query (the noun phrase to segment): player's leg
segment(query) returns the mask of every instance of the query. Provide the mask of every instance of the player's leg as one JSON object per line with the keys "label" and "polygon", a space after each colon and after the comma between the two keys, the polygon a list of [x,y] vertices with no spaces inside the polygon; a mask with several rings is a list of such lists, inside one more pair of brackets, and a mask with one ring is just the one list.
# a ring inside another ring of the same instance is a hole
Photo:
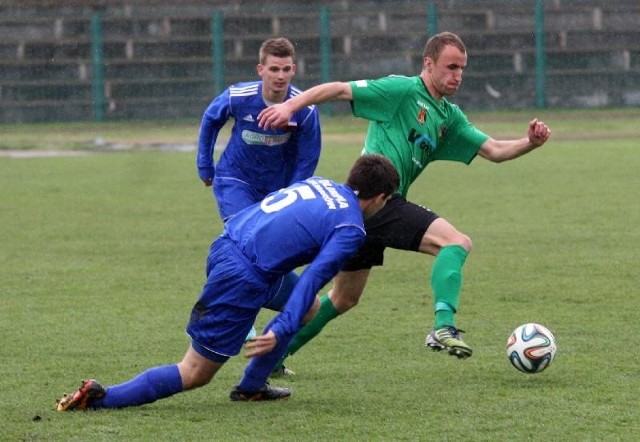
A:
{"label": "player's leg", "polygon": [[[274,400],[287,398],[291,392],[287,389],[270,386],[267,381],[268,377],[281,377],[295,374],[282,365],[283,356],[289,345],[291,339],[284,341],[278,341],[274,349],[266,355],[252,357],[241,380],[232,390],[229,399],[236,401]],[[270,286],[270,295],[264,307],[281,312],[288,300],[298,279],[297,273],[291,272]],[[319,310],[320,304],[318,297],[316,296],[312,305],[302,319],[303,324],[308,323],[310,319],[314,317]],[[277,317],[276,315],[266,326],[263,333],[269,330]]]}
{"label": "player's leg", "polygon": [[472,350],[460,337],[455,321],[454,315],[457,311],[462,283],[462,269],[468,254],[471,250],[472,244],[469,237],[461,233],[453,226],[443,218],[438,218],[430,224],[421,241],[419,251],[436,256],[432,269],[431,278],[435,315],[435,324],[431,333],[427,336],[426,345],[435,350],[447,350],[450,354],[463,358],[471,356]]}
{"label": "player's leg", "polygon": [[331,320],[344,313],[356,305],[363,293],[371,269],[362,269],[354,271],[340,271],[334,279],[334,285],[328,294],[321,297],[317,303],[317,310],[314,315],[308,314],[305,318],[309,320],[292,339],[286,351],[276,365],[270,377],[276,378],[294,374],[284,364],[287,357],[295,353],[320,333]]}
{"label": "player's leg", "polygon": [[287,356],[295,353],[320,333],[323,328],[332,320],[357,305],[364,291],[371,267],[383,265],[384,251],[385,247],[383,237],[389,226],[399,219],[396,213],[395,205],[404,198],[394,197],[375,215],[365,221],[365,228],[367,232],[367,238],[365,244],[345,266],[334,279],[334,286],[328,294],[320,298],[320,306],[318,312],[293,338],[285,355],[277,365],[271,377],[278,377],[278,372],[284,368],[284,361]]}
{"label": "player's leg", "polygon": [[[230,393],[230,399],[234,401],[247,401],[287,399],[290,395],[290,390],[279,387],[273,387],[266,381],[272,373],[275,365],[282,357],[288,346],[290,339],[282,340],[278,339],[275,347],[270,352],[260,356],[256,356],[252,357],[246,367],[243,375],[239,383],[233,387]],[[276,315],[269,322],[264,330],[270,329],[273,323],[278,319]]]}
{"label": "player's leg", "polygon": [[[454,321],[454,314],[457,310],[462,280],[462,267],[471,248],[471,241],[467,236],[461,233],[445,220],[429,209],[411,202],[400,196],[394,196],[380,212],[365,223],[367,231],[367,241],[373,241],[386,247],[429,254],[436,256],[432,270],[431,280],[436,314],[436,326],[427,339],[427,346],[436,349],[446,349],[451,354],[461,357],[469,357],[473,351],[461,340]],[[372,265],[382,265],[380,261]]]}
{"label": "player's leg", "polygon": [[325,325],[338,316],[346,312],[355,306],[358,302],[363,293],[371,269],[363,269],[356,271],[342,271],[335,277],[333,286],[329,293],[320,299],[320,305],[318,311],[308,323],[297,333],[287,349],[286,355],[292,355],[321,332]]}
{"label": "player's leg", "polygon": [[[192,312],[191,319],[187,327],[187,332],[198,345],[194,345],[194,349],[202,356],[208,359],[215,360],[223,355],[236,355],[241,351],[247,331],[255,321],[261,306],[266,305],[270,298],[270,284],[247,269],[243,261],[238,263],[234,253],[227,249],[221,249],[223,255],[229,255],[229,259],[219,259],[212,268],[211,273],[220,272],[220,277],[210,277],[201,296]],[[250,384],[245,390],[236,386],[231,395],[232,400],[248,401],[281,399],[289,396],[291,392],[287,388],[273,387],[264,382],[254,389]],[[192,384],[185,384],[185,388],[191,385],[195,388],[201,383],[208,383],[207,371],[199,372],[198,366],[191,368],[188,362],[182,365],[193,375]],[[266,379],[273,366],[269,366],[267,372]],[[238,277],[228,278],[229,274],[234,274]],[[190,379],[185,375],[185,383]]]}
{"label": "player's leg", "polygon": [[228,358],[221,356],[218,361],[208,359],[198,353],[191,345],[180,363],[150,368],[126,382],[105,388],[100,385],[96,380],[90,379],[83,381],[82,385],[74,394],[66,395],[58,401],[57,411],[67,411],[106,408],[122,408],[147,404],[174,395],[183,391],[193,389],[207,384]]}
{"label": "player's leg", "polygon": [[[280,361],[284,359],[283,357],[291,341],[291,338],[284,340],[278,340],[275,347],[270,352],[263,355],[252,357],[249,363],[246,367],[242,378],[238,384],[234,386],[230,393],[230,399],[236,401],[274,400],[281,399],[287,399],[290,395],[290,391],[285,388],[270,386],[267,381],[268,377],[277,377],[278,370],[274,370],[274,366]],[[314,311],[318,309],[318,297],[303,318],[303,323],[307,322],[310,318],[314,316]],[[271,329],[272,325],[278,318],[276,315],[265,327],[265,331]]]}
{"label": "player's leg", "polygon": [[[278,311],[282,311],[292,292],[299,278],[296,272],[292,271],[284,276],[274,283],[271,290],[273,293],[268,302],[264,307],[271,310]],[[273,378],[291,377],[296,373],[284,365],[284,358],[278,362],[269,377]],[[303,324],[306,324],[318,310],[320,305],[319,299],[317,296],[312,307],[303,319]]]}

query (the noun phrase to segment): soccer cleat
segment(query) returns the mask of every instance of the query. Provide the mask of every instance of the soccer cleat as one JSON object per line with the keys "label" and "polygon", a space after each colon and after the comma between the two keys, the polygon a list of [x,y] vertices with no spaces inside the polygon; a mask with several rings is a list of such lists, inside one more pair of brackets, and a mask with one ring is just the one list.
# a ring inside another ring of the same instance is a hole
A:
{"label": "soccer cleat", "polygon": [[230,399],[233,401],[263,401],[284,399],[288,399],[292,393],[288,388],[280,387],[272,387],[267,382],[261,390],[253,391],[243,391],[239,389],[238,385],[234,386],[230,393]]}
{"label": "soccer cleat", "polygon": [[286,367],[282,364],[279,365],[279,366],[272,371],[269,377],[275,379],[289,377],[295,376],[295,372]]}
{"label": "soccer cleat", "polygon": [[426,339],[425,346],[430,348],[435,351],[445,350],[451,355],[464,359],[472,356],[472,350],[460,337],[460,333],[465,332],[452,326],[447,326],[436,330],[432,330],[428,335]]}
{"label": "soccer cleat", "polygon": [[70,395],[65,393],[61,399],[57,400],[57,411],[67,411],[84,410],[88,408],[89,402],[92,399],[96,399],[104,397],[106,393],[105,388],[100,383],[93,379],[87,379],[82,382],[81,387],[74,393]]}

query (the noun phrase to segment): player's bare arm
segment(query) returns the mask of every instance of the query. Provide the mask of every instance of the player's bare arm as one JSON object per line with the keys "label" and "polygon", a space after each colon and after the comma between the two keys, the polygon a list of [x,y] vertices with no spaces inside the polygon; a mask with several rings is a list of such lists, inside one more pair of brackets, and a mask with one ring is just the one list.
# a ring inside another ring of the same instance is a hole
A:
{"label": "player's bare arm", "polygon": [[322,84],[309,89],[298,95],[280,104],[276,104],[263,110],[258,116],[259,127],[266,129],[273,129],[286,127],[291,117],[294,113],[307,106],[314,104],[320,104],[328,101],[339,100],[352,100],[352,95],[351,88],[348,82],[332,82]]}
{"label": "player's bare arm", "polygon": [[525,154],[543,145],[551,135],[551,131],[545,123],[536,118],[529,122],[527,136],[519,139],[509,140],[497,140],[490,138],[482,145],[478,153],[482,157],[493,162],[500,162],[516,158]]}

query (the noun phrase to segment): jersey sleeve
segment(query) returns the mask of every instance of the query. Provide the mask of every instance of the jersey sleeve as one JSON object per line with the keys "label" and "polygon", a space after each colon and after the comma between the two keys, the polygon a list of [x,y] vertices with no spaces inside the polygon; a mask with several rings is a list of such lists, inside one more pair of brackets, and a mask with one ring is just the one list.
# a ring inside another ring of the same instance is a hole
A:
{"label": "jersey sleeve", "polygon": [[443,140],[444,146],[436,156],[440,160],[447,160],[460,161],[468,164],[474,159],[483,143],[490,137],[475,127],[474,125],[469,122],[465,114],[456,105],[452,105],[452,112],[449,126]]}
{"label": "jersey sleeve", "polygon": [[198,145],[198,151],[196,159],[196,164],[198,169],[198,173],[201,179],[213,179],[215,172],[213,154],[216,141],[220,130],[228,120],[231,115],[230,94],[228,89],[227,89],[212,101],[205,111],[202,118],[199,134]]}
{"label": "jersey sleeve", "polygon": [[321,148],[321,134],[319,114],[317,106],[314,106],[310,109],[306,109],[308,112],[299,126],[299,130],[296,141],[296,154],[295,162],[292,169],[291,179],[287,185],[291,185],[295,182],[304,180],[313,176],[319,160]]}
{"label": "jersey sleeve", "polygon": [[338,228],[328,241],[324,245],[318,255],[303,271],[288,301],[283,310],[276,318],[271,328],[279,341],[292,337],[302,327],[302,319],[312,305],[316,295],[322,287],[330,281],[342,268],[348,259],[352,257],[364,242],[366,234],[361,226],[346,225]]}
{"label": "jersey sleeve", "polygon": [[374,80],[359,80],[350,82],[352,93],[352,112],[354,116],[374,121],[385,122],[391,121],[406,94],[411,90],[412,84],[412,80],[408,77],[394,76],[390,76]]}

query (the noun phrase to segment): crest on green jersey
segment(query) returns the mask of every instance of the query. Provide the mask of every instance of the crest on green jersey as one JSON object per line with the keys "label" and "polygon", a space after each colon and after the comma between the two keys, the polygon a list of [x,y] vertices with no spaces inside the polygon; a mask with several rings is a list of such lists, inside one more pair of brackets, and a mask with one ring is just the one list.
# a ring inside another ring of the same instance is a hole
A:
{"label": "crest on green jersey", "polygon": [[427,109],[425,108],[420,108],[417,116],[417,120],[421,125],[425,123],[426,123],[427,117]]}

